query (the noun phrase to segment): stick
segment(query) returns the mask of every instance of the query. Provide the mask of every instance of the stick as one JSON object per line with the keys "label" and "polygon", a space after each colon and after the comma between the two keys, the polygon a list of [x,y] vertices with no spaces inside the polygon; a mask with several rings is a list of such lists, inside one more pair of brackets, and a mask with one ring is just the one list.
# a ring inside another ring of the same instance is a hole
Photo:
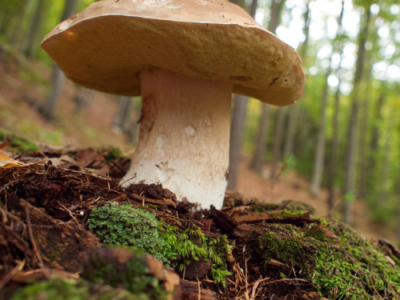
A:
{"label": "stick", "polygon": [[21,262],[10,271],[0,282],[0,290],[12,279],[17,272],[21,271],[24,266],[25,262],[25,260],[24,260]]}
{"label": "stick", "polygon": [[68,213],[75,222],[79,229],[80,227],[81,229],[81,227],[75,216],[73,216],[72,212],[66,208],[63,204],[58,201],[57,201],[60,206],[66,211],[68,212]]}
{"label": "stick", "polygon": [[27,221],[29,236],[30,234],[30,238],[32,245],[33,249],[36,255],[39,262],[39,267],[43,267],[43,262],[39,253],[37,249],[37,246],[33,236],[30,219],[29,215],[28,206],[25,206],[26,221]]}
{"label": "stick", "polygon": [[201,284],[198,278],[196,278],[198,282],[198,300],[201,300],[201,290],[200,286]]}

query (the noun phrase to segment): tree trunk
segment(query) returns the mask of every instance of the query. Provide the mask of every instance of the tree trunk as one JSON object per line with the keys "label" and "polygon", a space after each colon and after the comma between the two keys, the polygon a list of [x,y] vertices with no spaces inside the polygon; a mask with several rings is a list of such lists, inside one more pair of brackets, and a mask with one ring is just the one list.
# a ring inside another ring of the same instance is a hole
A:
{"label": "tree trunk", "polygon": [[251,166],[257,173],[262,174],[263,170],[264,155],[266,148],[266,138],[268,134],[268,112],[269,106],[264,104],[262,104],[262,112],[260,118],[259,128],[256,143],[255,154],[253,158],[253,161]]}
{"label": "tree trunk", "polygon": [[[53,74],[52,89],[49,97],[44,105],[42,109],[43,111],[43,115],[48,119],[53,118],[55,109],[65,80],[65,77],[62,71],[54,64],[53,70]],[[63,13],[61,20],[62,21],[69,18],[73,14],[75,5],[77,0],[66,0]]]}
{"label": "tree trunk", "polygon": [[[328,78],[331,72],[331,65],[330,65],[325,76],[325,82],[323,88],[322,98],[320,110],[319,127],[316,152],[313,172],[310,191],[313,196],[317,196],[320,190],[321,185],[323,176],[324,165],[325,151],[325,126],[326,110],[328,99],[328,91],[329,87],[328,82]],[[331,60],[330,64],[331,64],[333,55],[334,53],[332,50]]]}
{"label": "tree trunk", "polygon": [[[361,134],[359,143],[360,147],[360,154],[359,152],[360,160],[360,166],[359,191],[358,196],[362,198],[366,197],[367,186],[368,162],[369,151],[368,146],[368,134]],[[372,71],[370,68],[368,72],[368,77],[366,81],[366,85],[365,96],[361,109],[361,113],[360,128],[363,128],[364,130],[368,130],[369,124],[369,99],[370,87],[371,83],[370,80]]]}
{"label": "tree trunk", "polygon": [[[295,137],[295,128],[299,112],[299,108],[298,104],[294,104],[288,108],[289,112],[288,123],[286,132],[286,136],[284,152],[284,157],[286,158],[293,154],[293,149]],[[305,39],[301,47],[300,56],[302,60],[303,64],[303,69],[306,65],[307,53],[309,38],[310,18],[310,0],[308,0],[306,6],[306,10],[304,14],[304,24],[303,32],[305,36]],[[306,85],[302,93],[305,94],[306,92]]]}
{"label": "tree trunk", "polygon": [[[238,169],[244,129],[245,121],[247,110],[248,97],[240,95],[235,95],[233,99],[233,104],[231,126],[230,140],[229,173],[229,180],[228,184],[227,189],[232,190],[236,189]],[[251,16],[254,18],[257,6],[257,0],[253,0],[251,8]],[[230,0],[230,2],[237,4],[237,0]]]}
{"label": "tree trunk", "polygon": [[29,58],[32,58],[34,53],[34,49],[36,48],[36,40],[40,27],[40,26],[43,21],[43,13],[45,9],[45,0],[38,0],[38,1],[29,29],[24,50],[25,55]]}
{"label": "tree trunk", "polygon": [[275,181],[275,178],[278,173],[280,156],[282,143],[285,117],[284,108],[280,107],[277,111],[277,118],[276,129],[274,138],[273,153],[272,161],[271,174],[271,179]]}
{"label": "tree trunk", "polygon": [[388,178],[389,171],[390,165],[390,155],[393,137],[393,125],[395,121],[396,115],[396,110],[392,109],[390,112],[388,123],[386,131],[385,143],[384,143],[382,168],[380,176],[380,183],[378,189],[378,208],[382,208],[386,202],[387,204],[386,195],[386,182]]}
{"label": "tree trunk", "polygon": [[[328,196],[327,201],[329,218],[331,219],[333,218],[335,191],[335,180],[337,167],[336,164],[336,159],[338,146],[339,126],[339,112],[340,88],[342,80],[340,75],[342,67],[343,49],[343,44],[340,50],[340,58],[338,68],[336,74],[339,79],[337,89],[335,95],[333,116],[332,119],[332,131],[333,129],[332,138],[332,144],[330,149],[330,153],[327,172],[327,178]],[[344,4],[342,0],[342,10]]]}
{"label": "tree trunk", "polygon": [[[317,142],[317,146],[315,158],[314,167],[310,191],[313,196],[317,196],[320,190],[322,182],[324,170],[325,150],[325,143],[326,109],[328,101],[328,96],[329,88],[328,79],[331,73],[332,69],[332,62],[334,54],[337,50],[335,46],[335,42],[338,41],[336,37],[333,42],[333,49],[330,58],[329,67],[325,76],[325,80],[323,88],[321,105],[320,112],[320,117],[319,130]],[[341,33],[342,29],[342,24],[344,9],[344,3],[342,2],[341,12],[338,18],[338,28],[336,34],[336,36]]]}
{"label": "tree trunk", "polygon": [[114,126],[119,128],[125,131],[126,127],[126,125],[129,121],[129,118],[132,107],[132,97],[122,96],[120,98],[118,110],[116,115],[114,119]]}
{"label": "tree trunk", "polygon": [[91,104],[96,92],[94,90],[85,88],[78,85],[76,85],[76,92],[74,98],[74,102],[76,103],[75,110],[75,114],[79,114],[80,113]]}
{"label": "tree trunk", "polygon": [[[252,168],[261,174],[263,167],[263,162],[264,154],[266,150],[266,144],[268,129],[268,119],[269,111],[267,105],[269,104],[262,103],[262,113],[259,122],[257,139],[255,143],[255,152],[254,152]],[[279,1],[273,0],[271,7],[271,18],[269,23],[268,30],[274,33],[279,24],[281,12],[285,1],[283,0]]]}
{"label": "tree trunk", "polygon": [[236,94],[233,101],[234,105],[232,113],[231,129],[230,136],[229,166],[229,176],[228,189],[232,190],[236,189],[238,168],[240,157],[241,148],[244,128],[247,110],[248,97],[241,95]]}
{"label": "tree trunk", "polygon": [[[355,171],[356,155],[358,118],[359,102],[359,86],[362,78],[363,72],[365,53],[365,45],[368,33],[371,16],[370,6],[368,7],[364,24],[364,26],[360,31],[359,44],[355,75],[351,100],[351,111],[348,128],[348,144],[346,166],[344,195],[355,195]],[[344,206],[344,222],[348,224],[352,224],[351,201],[345,201]]]}

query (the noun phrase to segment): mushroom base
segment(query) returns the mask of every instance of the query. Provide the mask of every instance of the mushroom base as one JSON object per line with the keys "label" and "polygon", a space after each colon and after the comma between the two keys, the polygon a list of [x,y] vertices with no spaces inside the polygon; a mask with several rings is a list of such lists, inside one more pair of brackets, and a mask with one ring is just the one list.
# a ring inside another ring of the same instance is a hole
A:
{"label": "mushroom base", "polygon": [[133,158],[129,172],[122,180],[124,186],[141,183],[149,184],[160,183],[166,188],[175,193],[178,199],[186,197],[189,202],[200,204],[202,208],[208,208],[213,204],[218,210],[222,207],[228,176],[230,119],[232,84],[220,81],[203,80],[191,78],[161,69],[149,69],[141,72],[142,105],[141,126],[138,146]]}

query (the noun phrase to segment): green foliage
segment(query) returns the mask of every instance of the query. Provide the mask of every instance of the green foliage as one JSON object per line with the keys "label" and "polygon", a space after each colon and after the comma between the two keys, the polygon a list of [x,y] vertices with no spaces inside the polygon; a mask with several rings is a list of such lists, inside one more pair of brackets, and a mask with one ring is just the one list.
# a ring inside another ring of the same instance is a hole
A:
{"label": "green foliage", "polygon": [[127,291],[122,289],[115,289],[105,285],[94,285],[82,280],[77,281],[71,280],[63,280],[55,278],[47,281],[34,283],[22,289],[17,290],[13,296],[12,300],[88,300],[147,300],[147,297],[139,296],[134,295]]}
{"label": "green foliage", "polygon": [[158,222],[153,214],[145,210],[133,208],[130,204],[120,205],[114,202],[101,207],[94,208],[88,220],[89,225],[89,229],[95,233],[101,242],[107,245],[123,245],[135,247],[155,256],[159,261],[168,261],[166,257],[161,254],[162,250],[165,246],[164,240],[160,237],[158,229]]}

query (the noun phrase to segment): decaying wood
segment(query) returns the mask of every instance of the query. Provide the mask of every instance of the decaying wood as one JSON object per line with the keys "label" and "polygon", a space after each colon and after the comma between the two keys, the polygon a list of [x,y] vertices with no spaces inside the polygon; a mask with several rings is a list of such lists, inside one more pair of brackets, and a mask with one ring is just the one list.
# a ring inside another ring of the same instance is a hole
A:
{"label": "decaying wood", "polygon": [[[181,279],[180,284],[181,284],[182,294],[182,300],[198,300],[199,289],[198,288],[198,282],[193,282]],[[214,292],[210,290],[204,289],[200,289],[200,293],[201,300],[217,300],[217,294]]]}

